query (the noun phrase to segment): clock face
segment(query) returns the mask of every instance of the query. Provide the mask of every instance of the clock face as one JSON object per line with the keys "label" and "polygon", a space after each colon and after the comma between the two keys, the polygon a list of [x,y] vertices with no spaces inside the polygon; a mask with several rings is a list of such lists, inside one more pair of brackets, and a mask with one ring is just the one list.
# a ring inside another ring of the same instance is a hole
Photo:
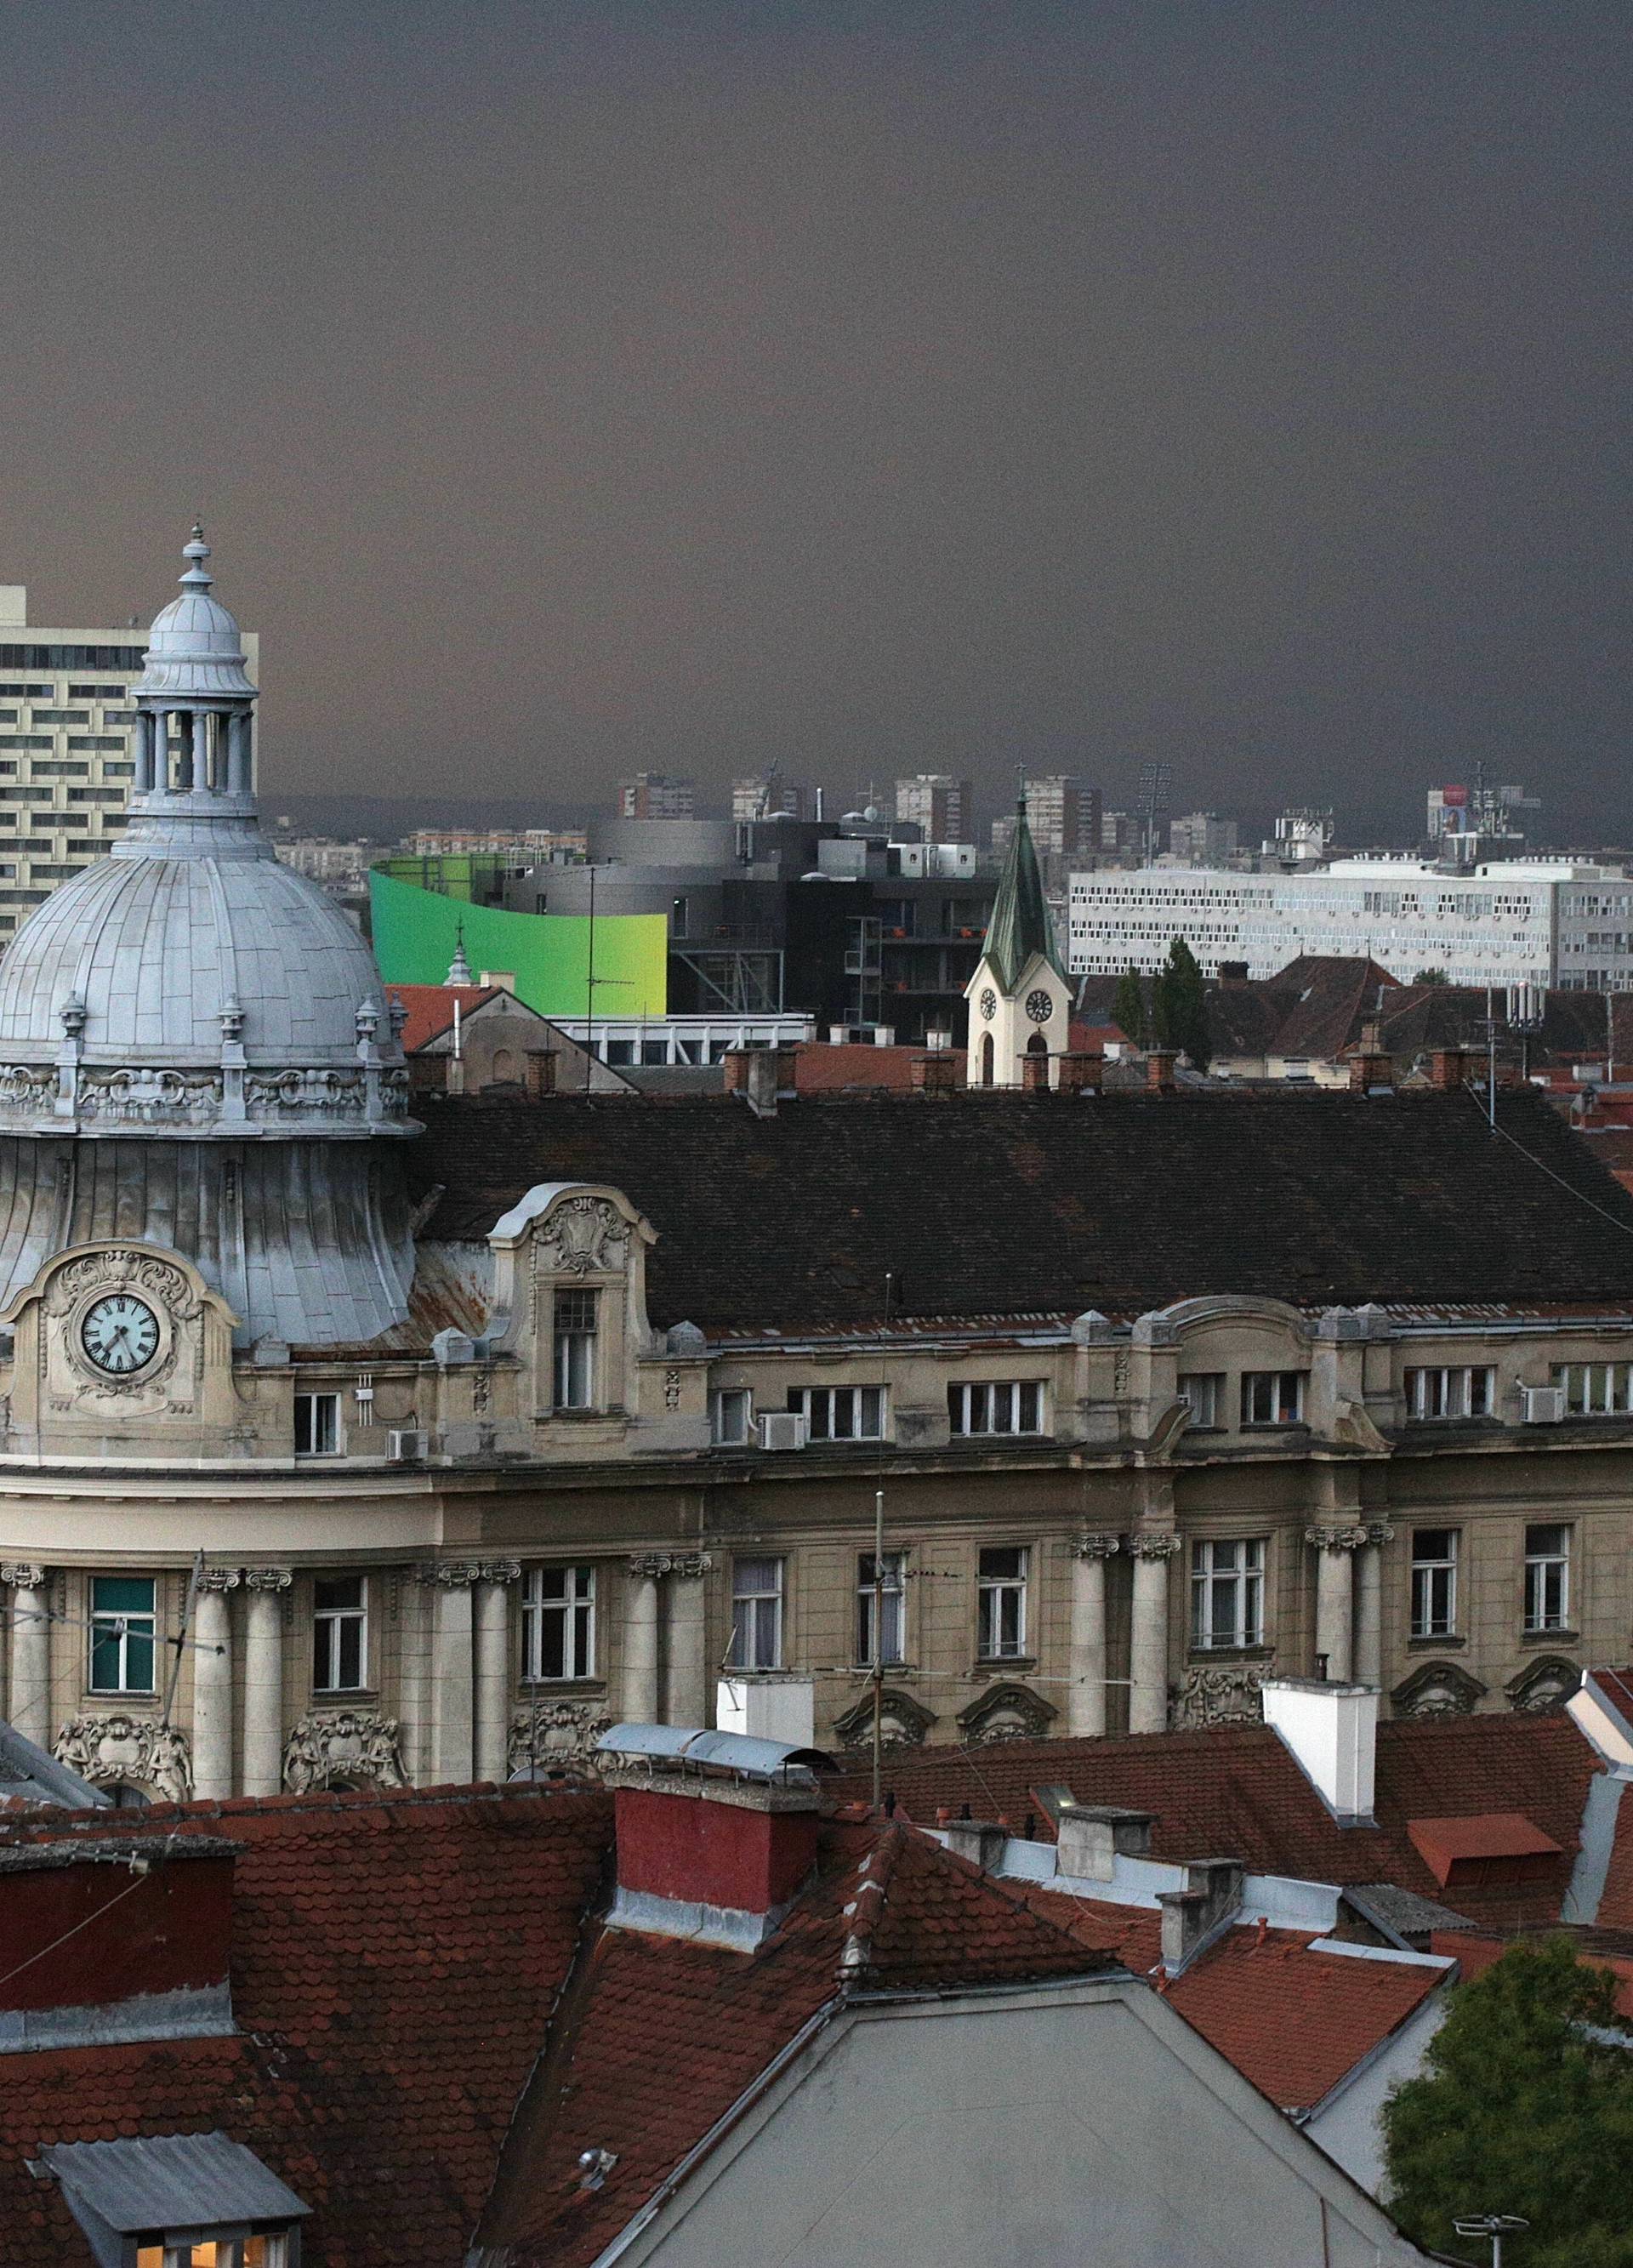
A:
{"label": "clock face", "polygon": [[983,990],[979,1003],[981,1015],[984,1020],[991,1020],[995,1014],[997,1004],[996,992],[989,987]]}
{"label": "clock face", "polygon": [[98,1300],[85,1314],[80,1327],[80,1338],[85,1355],[98,1369],[113,1377],[128,1376],[145,1367],[158,1351],[160,1335],[158,1316],[146,1302],[130,1294],[117,1292]]}
{"label": "clock face", "polygon": [[1029,993],[1025,1003],[1026,1014],[1035,1024],[1041,1025],[1048,1020],[1053,1009],[1053,1003],[1050,993],[1039,987]]}

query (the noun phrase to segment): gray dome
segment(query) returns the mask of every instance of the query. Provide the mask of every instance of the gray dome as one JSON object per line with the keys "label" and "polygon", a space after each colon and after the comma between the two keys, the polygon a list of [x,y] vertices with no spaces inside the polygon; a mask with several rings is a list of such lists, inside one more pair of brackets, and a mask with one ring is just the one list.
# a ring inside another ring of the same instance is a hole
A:
{"label": "gray dome", "polygon": [[242,1048],[251,1066],[355,1069],[358,1059],[357,1010],[367,1003],[383,1022],[382,989],[371,953],[341,910],[310,880],[277,863],[268,844],[246,823],[201,855],[190,843],[153,843],[143,831],[63,884],[26,921],[0,961],[0,1052],[6,1059],[52,1063],[63,1039],[63,1007],[77,999],[84,1005],[83,1046],[86,1063],[215,1066],[222,1058],[224,1011],[240,1009]]}
{"label": "gray dome", "polygon": [[235,700],[254,696],[247,674],[239,628],[232,615],[210,594],[214,582],[204,563],[211,555],[197,523],[182,556],[192,563],[180,579],[182,594],[160,611],[151,627],[143,676],[134,690],[137,694]]}

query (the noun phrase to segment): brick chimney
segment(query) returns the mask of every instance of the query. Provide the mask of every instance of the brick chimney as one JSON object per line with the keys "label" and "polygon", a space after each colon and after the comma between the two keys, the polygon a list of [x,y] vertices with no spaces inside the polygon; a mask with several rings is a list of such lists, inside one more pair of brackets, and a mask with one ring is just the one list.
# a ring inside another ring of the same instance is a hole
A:
{"label": "brick chimney", "polygon": [[1149,1859],[1155,1815],[1120,1806],[1073,1806],[1062,1808],[1057,1823],[1057,1861],[1061,1874],[1073,1878],[1108,1882],[1114,1880],[1116,1858]]}
{"label": "brick chimney", "polygon": [[1096,1093],[1101,1091],[1104,1071],[1104,1057],[1097,1054],[1073,1052],[1063,1054],[1059,1059],[1059,1092],[1070,1094]]}
{"label": "brick chimney", "polygon": [[955,1854],[970,1861],[986,1874],[997,1871],[1011,1830],[1003,1823],[967,1819],[950,1819],[941,1827],[946,1839],[946,1847]]}
{"label": "brick chimney", "polygon": [[1022,1055],[1020,1061],[1022,1091],[1031,1094],[1049,1092],[1049,1063],[1047,1055],[1029,1052]]}
{"label": "brick chimney", "polygon": [[524,1058],[525,1092],[533,1099],[546,1099],[554,1095],[556,1090],[557,1057],[554,1049],[528,1050]]}
{"label": "brick chimney", "polygon": [[1176,1086],[1175,1071],[1176,1054],[1174,1050],[1160,1047],[1152,1047],[1146,1053],[1146,1086],[1149,1092],[1166,1094],[1174,1093]]}
{"label": "brick chimney", "polygon": [[0,1987],[0,2050],[231,2034],[229,1962],[235,1845],[213,1837],[144,1835],[77,1843],[18,1845],[0,1854],[0,1933],[10,1975]]}
{"label": "brick chimney", "polygon": [[455,1068],[450,1057],[417,1053],[408,1057],[408,1068],[411,1093],[446,1092],[450,1086],[450,1070]]}
{"label": "brick chimney", "polygon": [[1206,1942],[1241,1909],[1244,1867],[1236,1859],[1217,1859],[1189,1862],[1184,1866],[1185,1889],[1157,1893],[1161,1913],[1160,1939],[1162,1962],[1166,1975],[1177,1976]]}
{"label": "brick chimney", "polygon": [[[751,1951],[773,1932],[815,1866],[822,1806],[809,1750],[787,1749],[785,1762],[767,1768],[765,1752],[781,1744],[650,1726],[614,1727],[601,1743],[604,1782],[614,1790],[616,1890],[608,1926]],[[708,1762],[694,1764],[684,1754],[686,1743],[707,1743]]]}
{"label": "brick chimney", "polygon": [[1463,1086],[1469,1075],[1469,1058],[1467,1051],[1459,1048],[1435,1049],[1431,1057],[1431,1085],[1434,1089],[1449,1090]]}
{"label": "brick chimney", "polygon": [[1245,961],[1222,961],[1218,965],[1217,980],[1220,986],[1245,984],[1248,980],[1249,963]]}
{"label": "brick chimney", "polygon": [[953,1057],[945,1051],[934,1051],[914,1056],[908,1067],[912,1088],[930,1093],[942,1094],[953,1092],[957,1086],[956,1065]]}
{"label": "brick chimney", "polygon": [[1393,1060],[1387,1053],[1357,1052],[1349,1057],[1349,1086],[1351,1090],[1364,1093],[1376,1089],[1391,1087],[1393,1081]]}
{"label": "brick chimney", "polygon": [[755,1116],[766,1118],[776,1115],[779,1097],[792,1095],[795,1090],[795,1049],[766,1048],[728,1049],[724,1058],[725,1092],[742,1095]]}

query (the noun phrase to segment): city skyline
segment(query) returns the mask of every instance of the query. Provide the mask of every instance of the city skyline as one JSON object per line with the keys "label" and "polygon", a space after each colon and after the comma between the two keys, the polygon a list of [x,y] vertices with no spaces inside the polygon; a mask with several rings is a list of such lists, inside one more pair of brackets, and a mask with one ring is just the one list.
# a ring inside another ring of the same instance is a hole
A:
{"label": "city skyline", "polygon": [[412,1],[385,18],[283,4],[271,19],[232,0],[199,26],[144,8],[83,11],[70,52],[54,11],[16,8],[0,109],[12,159],[1,372],[0,579],[27,583],[39,620],[146,620],[158,569],[198,509],[242,612],[268,638],[268,796],[385,792],[591,805],[638,770],[693,774],[711,802],[770,756],[808,783],[946,770],[997,807],[1017,762],[1077,774],[1126,803],[1144,759],[1172,764],[1175,807],[1259,812],[1311,798],[1348,806],[1358,840],[1416,822],[1425,787],[1488,769],[1533,785],[1561,836],[1626,836],[1624,367],[1628,60],[1612,9],[1467,8],[1320,22],[1284,5],[1092,18],[1076,9],[943,7],[908,26],[883,9],[669,7],[643,16]]}

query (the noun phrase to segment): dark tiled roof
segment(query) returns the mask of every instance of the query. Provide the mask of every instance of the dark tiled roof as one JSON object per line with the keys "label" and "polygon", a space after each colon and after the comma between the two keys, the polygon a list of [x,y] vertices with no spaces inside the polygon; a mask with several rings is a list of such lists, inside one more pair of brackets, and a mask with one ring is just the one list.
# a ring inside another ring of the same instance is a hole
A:
{"label": "dark tiled roof", "polygon": [[480,1239],[533,1183],[578,1179],[626,1190],[658,1233],[648,1266],[653,1322],[729,1326],[866,1323],[883,1312],[886,1271],[894,1277],[892,1311],[903,1316],[1139,1311],[1199,1293],[1239,1293],[1324,1303],[1542,1302],[1591,1308],[1633,1293],[1633,1237],[1612,1228],[1594,1205],[1633,1230],[1633,1201],[1534,1090],[1499,1098],[1499,1123],[1514,1139],[1494,1138],[1469,1092],[1376,1095],[1258,1090],[1091,1096],[970,1094],[793,1100],[761,1120],[737,1096],[643,1101],[593,1097],[423,1099],[426,1134],[405,1148],[415,1195],[444,1187],[424,1233],[434,1239]]}
{"label": "dark tiled roof", "polygon": [[[1052,1833],[1033,1789],[1050,1783],[1066,1786],[1081,1803],[1122,1805],[1154,1814],[1152,1855],[1174,1863],[1213,1855],[1238,1857],[1249,1871],[1339,1884],[1387,1881],[1446,1903],[1475,1918],[1556,1918],[1569,1879],[1588,1783],[1598,1766],[1594,1753],[1567,1715],[1494,1714],[1452,1719],[1400,1719],[1379,1726],[1373,1827],[1338,1827],[1276,1733],[1251,1727],[1105,1739],[995,1743],[972,1750],[940,1747],[892,1753],[886,1780],[912,1819],[931,1824],[938,1807],[969,1805],[977,1817],[1005,1816],[1018,1832],[1030,1810],[1040,1836]],[[1408,1833],[1409,1821],[1499,1812],[1519,1811],[1561,1848],[1533,1882],[1443,1892]],[[860,1794],[866,1781],[863,1774],[839,1783],[840,1793]]]}

